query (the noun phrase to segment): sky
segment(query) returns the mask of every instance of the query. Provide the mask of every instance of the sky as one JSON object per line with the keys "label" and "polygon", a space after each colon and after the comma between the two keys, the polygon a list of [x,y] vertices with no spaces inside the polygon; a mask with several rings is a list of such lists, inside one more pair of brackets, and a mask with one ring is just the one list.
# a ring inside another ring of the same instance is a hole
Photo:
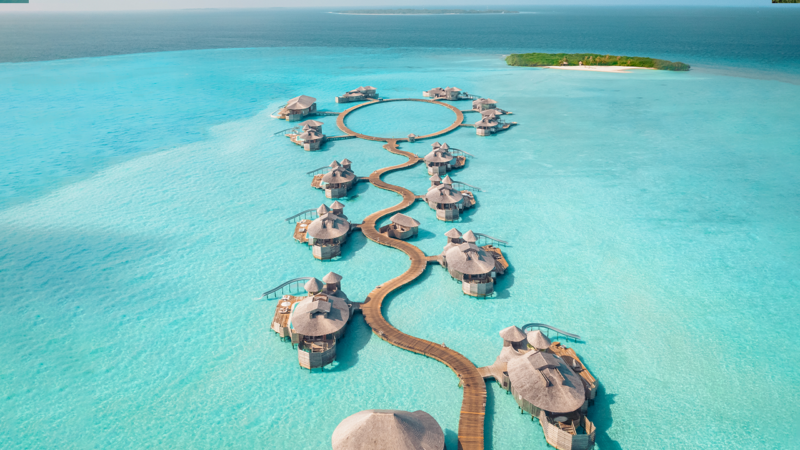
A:
{"label": "sky", "polygon": [[[294,0],[290,2],[283,0],[32,0],[27,4],[4,4],[0,1],[0,13],[7,11],[77,11],[154,10],[211,8],[227,9],[236,8],[300,7],[354,7],[359,6],[369,8],[396,7],[424,7],[432,8],[441,7],[463,7],[486,8],[487,2],[483,0],[438,0],[434,2],[422,0],[404,0],[400,6],[396,0]],[[503,0],[507,6],[516,5],[522,6],[551,5],[663,5],[754,6],[770,6],[770,0],[515,0]]]}

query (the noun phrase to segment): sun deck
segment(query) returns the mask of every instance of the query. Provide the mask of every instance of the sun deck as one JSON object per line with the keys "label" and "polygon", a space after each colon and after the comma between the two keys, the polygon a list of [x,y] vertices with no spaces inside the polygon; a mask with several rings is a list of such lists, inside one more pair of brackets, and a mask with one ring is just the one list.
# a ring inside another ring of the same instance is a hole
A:
{"label": "sun deck", "polygon": [[488,253],[492,254],[495,259],[498,273],[502,274],[509,268],[509,264],[502,253],[501,249],[497,248],[492,245],[487,245],[480,247]]}
{"label": "sun deck", "polygon": [[282,338],[290,337],[289,322],[292,306],[305,298],[289,295],[285,295],[278,301],[271,327]]}
{"label": "sun deck", "polygon": [[294,239],[301,243],[307,243],[308,241],[306,231],[308,227],[312,220],[304,219],[298,222],[297,221],[293,235]]}

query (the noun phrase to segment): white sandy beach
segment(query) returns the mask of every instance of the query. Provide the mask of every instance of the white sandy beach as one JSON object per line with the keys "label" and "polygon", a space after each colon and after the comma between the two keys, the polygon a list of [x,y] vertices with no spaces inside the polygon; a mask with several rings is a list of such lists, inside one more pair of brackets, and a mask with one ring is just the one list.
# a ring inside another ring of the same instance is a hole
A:
{"label": "white sandy beach", "polygon": [[652,68],[637,67],[621,66],[545,66],[545,68],[553,69],[566,70],[589,71],[604,72],[627,73],[632,69],[657,70]]}

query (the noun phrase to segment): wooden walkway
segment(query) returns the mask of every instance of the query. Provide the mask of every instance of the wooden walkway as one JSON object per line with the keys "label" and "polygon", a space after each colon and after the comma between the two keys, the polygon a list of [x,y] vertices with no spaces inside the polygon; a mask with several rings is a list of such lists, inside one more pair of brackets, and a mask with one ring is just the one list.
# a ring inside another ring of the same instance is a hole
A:
{"label": "wooden walkway", "polygon": [[[400,194],[404,198],[396,205],[371,214],[364,220],[361,229],[365,236],[376,243],[401,250],[409,256],[412,264],[405,273],[380,285],[369,294],[362,308],[366,322],[379,337],[395,346],[436,359],[451,368],[459,378],[464,390],[458,429],[459,449],[470,450],[482,450],[484,446],[484,426],[486,395],[486,387],[482,376],[474,365],[464,356],[453,350],[431,342],[402,333],[387,322],[382,313],[382,304],[387,295],[393,291],[413,281],[423,273],[430,259],[417,247],[409,243],[380,234],[376,226],[378,220],[388,215],[401,211],[410,206],[417,200],[414,193],[404,188],[389,184],[381,180],[381,176],[388,172],[408,168],[423,160],[412,153],[399,150],[396,139],[386,139],[387,143],[383,147],[390,152],[408,157],[408,161],[402,164],[377,170],[370,175],[369,180],[374,186]],[[338,118],[342,128],[344,114]]]}
{"label": "wooden walkway", "polygon": [[360,108],[384,102],[397,101],[413,101],[431,103],[445,107],[456,113],[456,119],[451,125],[444,129],[437,132],[422,136],[415,137],[415,140],[426,139],[443,135],[449,133],[457,128],[463,123],[464,117],[462,112],[458,109],[452,106],[438,101],[421,99],[405,98],[399,99],[389,99],[364,103],[352,107],[339,114],[337,121],[337,127],[345,133],[352,136],[367,140],[378,141],[391,142],[408,141],[408,137],[397,138],[372,136],[356,133],[345,125],[344,121],[347,115]]}

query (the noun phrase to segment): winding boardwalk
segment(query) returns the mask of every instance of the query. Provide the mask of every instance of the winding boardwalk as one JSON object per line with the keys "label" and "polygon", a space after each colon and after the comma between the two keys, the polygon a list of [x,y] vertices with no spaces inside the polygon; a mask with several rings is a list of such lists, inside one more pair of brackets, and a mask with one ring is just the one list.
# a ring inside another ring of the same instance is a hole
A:
{"label": "winding boardwalk", "polygon": [[[386,140],[385,149],[393,153],[408,157],[407,162],[377,170],[369,176],[369,180],[374,186],[400,194],[403,198],[400,203],[369,215],[360,227],[366,237],[374,242],[400,250],[407,254],[411,260],[411,265],[405,273],[380,285],[369,294],[362,307],[362,312],[367,323],[379,337],[395,346],[436,359],[451,368],[458,376],[464,389],[463,399],[460,413],[458,433],[459,449],[470,450],[482,450],[484,446],[484,424],[486,397],[486,387],[481,373],[467,358],[455,351],[437,344],[405,334],[393,327],[384,317],[382,311],[382,303],[388,294],[413,281],[423,273],[430,259],[417,247],[409,243],[380,234],[377,228],[377,221],[390,214],[401,211],[410,206],[416,201],[416,196],[410,190],[381,181],[381,176],[389,172],[413,166],[423,160],[414,154],[400,150],[397,146],[398,139],[373,138],[370,140]],[[343,126],[344,113],[339,119]],[[457,122],[452,128],[458,127]]]}
{"label": "winding boardwalk", "polygon": [[367,140],[393,142],[402,141],[408,141],[408,137],[396,138],[391,138],[371,136],[357,133],[346,126],[344,122],[347,115],[360,108],[366,107],[377,104],[394,101],[412,101],[430,103],[442,106],[448,108],[456,114],[456,119],[451,125],[444,129],[433,133],[422,136],[418,136],[414,139],[425,139],[440,136],[448,133],[458,128],[464,122],[464,114],[457,108],[448,104],[433,100],[429,100],[409,98],[403,98],[399,99],[388,99],[375,101],[371,101],[354,106],[340,113],[337,119],[337,127],[346,134]]}

